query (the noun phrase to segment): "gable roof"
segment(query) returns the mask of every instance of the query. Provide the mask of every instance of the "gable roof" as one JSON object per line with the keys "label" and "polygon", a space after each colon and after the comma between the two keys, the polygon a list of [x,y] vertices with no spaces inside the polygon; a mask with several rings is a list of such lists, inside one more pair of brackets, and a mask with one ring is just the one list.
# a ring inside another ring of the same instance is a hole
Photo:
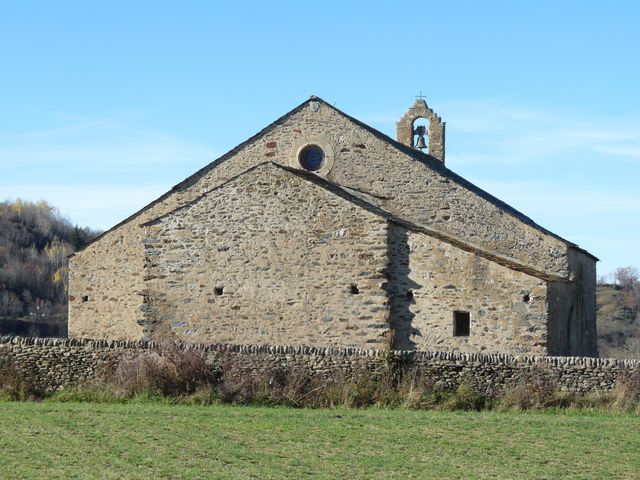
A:
{"label": "gable roof", "polygon": [[185,204],[140,225],[142,227],[150,226],[178,212],[189,208],[204,198],[214,194],[243,176],[260,173],[260,170],[278,169],[315,185],[361,208],[414,232],[420,233],[432,237],[461,249],[475,254],[506,267],[548,281],[568,281],[564,277],[548,274],[522,264],[516,260],[489,252],[483,248],[451,235],[432,228],[419,225],[393,214],[355,195],[339,185],[315,174],[279,164],[270,161],[266,161],[254,166],[231,178],[214,188],[202,194]]}
{"label": "gable roof", "polygon": [[312,101],[318,102],[336,112],[380,140],[390,145],[403,153],[489,202],[504,212],[543,233],[557,239],[597,261],[599,259],[582,248],[537,224],[530,218],[447,168],[444,163],[421,151],[403,144],[383,133],[338,109],[319,97],[312,96],[267,126],[251,137],[212,162],[206,165],[179,183],[175,185],[168,191],[136,212],[104,232],[80,249],[73,253],[70,257],[83,250],[117,228],[127,223],[176,192],[191,186],[212,169],[229,159],[245,147],[271,131],[308,105]]}
{"label": "gable roof", "polygon": [[474,184],[447,168],[443,162],[427,154],[422,151],[403,144],[383,133],[334,107],[318,97],[312,97],[309,101],[313,99],[322,103],[347,118],[358,126],[372,134],[379,139],[393,146],[402,152],[447,178],[451,180],[499,208],[504,212],[513,216],[524,223],[547,235],[551,236],[561,241],[567,245],[585,254],[597,261],[600,260],[589,252],[581,248],[576,244],[571,242],[539,225],[529,217],[498,198],[483,190]]}
{"label": "gable roof", "polygon": [[105,236],[116,229],[134,219],[155,205],[163,201],[174,193],[192,185],[213,168],[233,156],[245,147],[269,132],[278,126],[291,116],[304,108],[308,102],[317,97],[311,97],[267,126],[251,137],[200,169],[179,183],[175,185],[169,190],[134,213],[101,234],[69,256],[71,257],[87,248],[92,244],[98,241]]}

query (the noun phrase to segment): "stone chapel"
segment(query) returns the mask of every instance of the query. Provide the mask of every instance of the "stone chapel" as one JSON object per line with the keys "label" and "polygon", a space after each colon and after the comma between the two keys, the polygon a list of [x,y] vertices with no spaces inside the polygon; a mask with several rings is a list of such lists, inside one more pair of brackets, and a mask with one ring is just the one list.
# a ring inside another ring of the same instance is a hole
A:
{"label": "stone chapel", "polygon": [[69,259],[69,335],[75,338],[177,340],[191,342],[473,352],[596,356],[595,265],[597,259],[585,250],[536,224],[533,220],[454,173],[445,164],[445,123],[420,97],[398,122],[395,140],[361,122],[314,96],[106,232]]}

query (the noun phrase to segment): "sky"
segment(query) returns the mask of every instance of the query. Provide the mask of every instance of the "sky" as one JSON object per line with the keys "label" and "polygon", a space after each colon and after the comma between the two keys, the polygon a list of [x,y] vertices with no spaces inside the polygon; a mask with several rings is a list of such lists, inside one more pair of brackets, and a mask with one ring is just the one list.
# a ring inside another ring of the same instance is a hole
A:
{"label": "sky", "polygon": [[446,163],[449,168],[516,208],[546,228],[599,256],[598,275],[605,275],[622,266],[640,266],[640,60],[640,3],[632,1],[506,1],[390,2],[328,1],[316,2],[193,1],[21,2],[0,3],[0,200],[46,200],[74,223],[101,230],[111,227],[313,95],[395,138],[395,123],[421,93],[447,124]]}

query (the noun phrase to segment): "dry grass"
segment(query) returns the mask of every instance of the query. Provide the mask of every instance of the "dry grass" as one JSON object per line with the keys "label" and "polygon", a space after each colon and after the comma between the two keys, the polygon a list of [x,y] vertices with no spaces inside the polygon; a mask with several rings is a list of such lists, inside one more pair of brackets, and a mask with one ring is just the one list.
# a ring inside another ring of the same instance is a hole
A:
{"label": "dry grass", "polygon": [[[520,383],[502,392],[481,393],[471,377],[463,378],[455,391],[449,392],[436,387],[435,379],[428,373],[409,366],[391,364],[374,378],[370,375],[355,376],[338,373],[329,378],[314,374],[303,368],[274,368],[257,373],[244,369],[230,356],[223,357],[217,366],[211,365],[197,352],[180,350],[173,346],[166,346],[157,351],[127,353],[119,356],[107,367],[99,380],[55,393],[51,397],[58,401],[107,402],[116,403],[151,400],[187,404],[214,404],[287,406],[297,408],[380,407],[428,410],[522,410],[567,408],[622,412],[640,412],[640,372],[623,373],[617,388],[609,393],[582,396],[561,391],[552,376],[542,368],[523,378]],[[0,358],[0,398],[15,400],[42,398],[46,395],[32,386],[10,360]]]}

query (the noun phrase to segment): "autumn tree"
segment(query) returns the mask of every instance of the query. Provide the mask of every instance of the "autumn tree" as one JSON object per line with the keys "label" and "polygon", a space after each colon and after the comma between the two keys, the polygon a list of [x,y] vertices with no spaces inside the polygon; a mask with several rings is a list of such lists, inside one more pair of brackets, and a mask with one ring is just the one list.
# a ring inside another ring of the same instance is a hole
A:
{"label": "autumn tree", "polygon": [[98,232],[72,224],[60,214],[56,208],[43,201],[35,202],[17,200],[13,202],[0,202],[0,319],[25,319],[42,322],[66,322],[66,300],[68,284],[67,263],[68,256],[96,236]]}

